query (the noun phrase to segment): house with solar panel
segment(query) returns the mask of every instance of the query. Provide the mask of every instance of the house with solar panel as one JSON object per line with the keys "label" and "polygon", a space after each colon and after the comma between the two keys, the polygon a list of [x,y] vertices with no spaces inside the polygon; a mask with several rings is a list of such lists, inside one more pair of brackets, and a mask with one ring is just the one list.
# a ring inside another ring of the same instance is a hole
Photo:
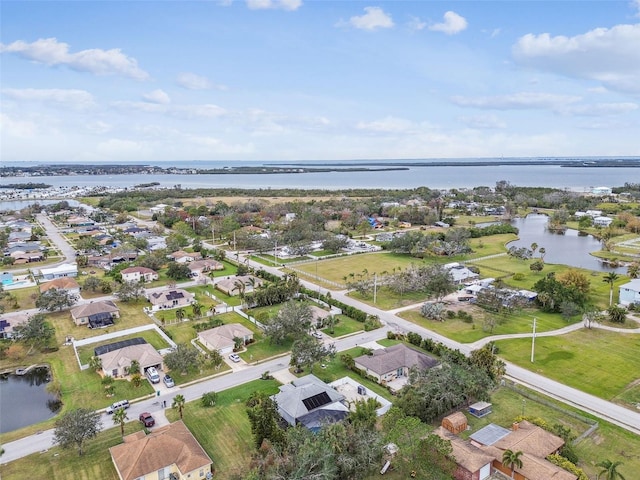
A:
{"label": "house with solar panel", "polygon": [[110,326],[115,324],[115,319],[119,318],[119,310],[113,301],[96,301],[73,308],[70,312],[73,320],[77,326],[87,325],[91,328],[101,328]]}
{"label": "house with solar panel", "polygon": [[300,424],[312,431],[317,432],[323,425],[341,421],[348,417],[349,409],[345,400],[345,396],[313,375],[308,375],[297,379],[291,383],[281,386],[279,393],[271,397],[277,404],[279,414],[286,423],[292,426]]}
{"label": "house with solar panel", "polygon": [[196,300],[193,294],[185,290],[178,288],[158,292],[149,293],[147,297],[152,305],[151,310],[156,311],[168,309],[174,309],[184,307],[191,304]]}
{"label": "house with solar panel", "polygon": [[136,337],[100,346],[94,348],[94,355],[100,358],[103,371],[105,375],[116,378],[125,376],[130,373],[129,369],[133,360],[137,361],[143,373],[147,368],[154,367],[161,371],[163,366],[163,359],[159,352],[142,337]]}

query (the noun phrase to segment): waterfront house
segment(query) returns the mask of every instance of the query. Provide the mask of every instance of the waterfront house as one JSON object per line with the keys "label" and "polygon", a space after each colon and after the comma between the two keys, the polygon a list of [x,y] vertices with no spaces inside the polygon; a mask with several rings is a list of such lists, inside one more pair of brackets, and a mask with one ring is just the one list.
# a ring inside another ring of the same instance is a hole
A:
{"label": "waterfront house", "polygon": [[627,306],[631,304],[640,304],[640,279],[633,279],[629,282],[624,284],[619,287],[619,303],[624,306]]}
{"label": "waterfront house", "polygon": [[161,371],[163,367],[163,358],[154,347],[146,342],[128,345],[106,351],[96,356],[100,357],[103,372],[106,376],[110,376],[115,378],[127,376],[131,364],[135,359],[138,363],[142,372],[150,367],[154,367]]}

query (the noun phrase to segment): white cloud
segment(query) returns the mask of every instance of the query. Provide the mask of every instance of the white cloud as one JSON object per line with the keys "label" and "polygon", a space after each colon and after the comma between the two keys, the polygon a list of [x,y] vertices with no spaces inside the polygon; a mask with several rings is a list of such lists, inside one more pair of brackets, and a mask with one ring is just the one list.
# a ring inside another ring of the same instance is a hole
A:
{"label": "white cloud", "polygon": [[144,143],[123,139],[114,138],[100,143],[96,146],[96,153],[102,158],[113,160],[128,160],[144,158],[148,158],[153,152],[152,148]]}
{"label": "white cloud", "polygon": [[97,120],[99,121],[92,121],[85,125],[86,130],[92,133],[97,134],[102,134],[107,133],[113,129],[113,125],[103,121]]}
{"label": "white cloud", "polygon": [[447,11],[444,15],[444,22],[436,24],[429,26],[429,30],[442,32],[448,35],[451,35],[459,33],[467,28],[468,24],[465,18],[452,11]]}
{"label": "white cloud", "polygon": [[410,20],[407,25],[411,30],[418,31],[423,30],[427,25],[427,23],[421,20],[419,17],[411,16]]}
{"label": "white cloud", "polygon": [[635,15],[635,17],[636,17],[640,18],[640,0],[632,0],[631,4],[632,8],[636,9],[637,11]]}
{"label": "white cloud", "polygon": [[162,104],[158,103],[142,102],[119,101],[111,104],[114,108],[124,111],[135,111],[147,113],[173,116],[183,118],[213,118],[222,116],[228,113],[226,110],[214,104],[175,105]]}
{"label": "white cloud", "polygon": [[280,9],[288,11],[294,11],[298,9],[302,4],[302,0],[246,0],[247,7],[252,10],[269,9]]}
{"label": "white cloud", "polygon": [[6,114],[0,113],[0,130],[3,135],[20,138],[29,138],[34,137],[37,131],[37,128],[35,123],[12,117]]}
{"label": "white cloud", "polygon": [[556,110],[566,105],[580,101],[581,97],[575,96],[528,92],[523,92],[507,95],[490,96],[480,97],[471,97],[455,96],[451,98],[452,102],[458,106],[485,109],[507,110],[514,109],[547,109]]}
{"label": "white cloud", "polygon": [[598,81],[607,88],[630,93],[640,93],[640,23],[633,25],[618,25],[611,28],[598,28],[573,37],[559,36],[553,37],[547,33],[538,35],[528,34],[520,38],[511,50],[515,60],[526,66],[572,77]]}
{"label": "white cloud", "polygon": [[569,106],[561,110],[562,113],[580,116],[594,116],[599,117],[624,114],[638,110],[638,104],[629,102],[622,102],[618,103],[600,103],[588,105],[575,105]]}
{"label": "white cloud", "polygon": [[379,7],[365,7],[364,9],[366,13],[364,15],[351,17],[348,24],[356,28],[365,30],[372,31],[382,28],[392,28],[394,25],[392,18]]}
{"label": "white cloud", "polygon": [[165,105],[171,103],[171,99],[167,93],[160,89],[157,89],[153,91],[143,94],[143,98],[147,101],[152,103],[161,104]]}
{"label": "white cloud", "polygon": [[83,110],[94,106],[95,104],[93,97],[89,92],[83,90],[71,89],[3,89],[2,94],[7,97],[15,100],[24,101],[42,102],[46,104],[60,106],[76,110]]}
{"label": "white cloud", "polygon": [[410,121],[405,119],[393,117],[387,117],[382,119],[369,122],[360,122],[356,125],[356,129],[383,133],[402,133],[414,129],[414,124]]}
{"label": "white cloud", "polygon": [[181,87],[191,90],[205,90],[212,89],[223,90],[227,90],[227,86],[220,84],[213,84],[208,78],[192,73],[186,72],[178,75],[176,82]]}
{"label": "white cloud", "polygon": [[14,53],[24,58],[50,66],[65,65],[74,70],[99,75],[120,75],[139,80],[145,80],[149,78],[148,73],[139,68],[136,60],[123,54],[120,49],[103,50],[99,49],[92,49],[84,50],[74,53],[69,53],[69,44],[58,42],[57,38],[48,38],[29,43],[19,40],[7,45],[0,43],[0,53]]}
{"label": "white cloud", "polygon": [[462,116],[457,119],[469,128],[478,129],[503,129],[507,126],[505,122],[496,117],[492,115],[480,115],[476,116]]}

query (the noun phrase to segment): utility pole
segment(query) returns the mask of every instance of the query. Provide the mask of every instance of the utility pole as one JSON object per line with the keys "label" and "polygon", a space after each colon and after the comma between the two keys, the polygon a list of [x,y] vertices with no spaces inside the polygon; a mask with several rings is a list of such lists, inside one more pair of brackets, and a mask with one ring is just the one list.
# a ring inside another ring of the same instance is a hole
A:
{"label": "utility pole", "polygon": [[536,327],[536,317],[534,317],[533,322],[533,334],[532,339],[531,358],[531,363],[534,363],[534,351],[535,347]]}
{"label": "utility pole", "polygon": [[277,239],[275,240],[274,251],[274,258],[273,262],[275,266],[276,265],[278,264],[277,259],[278,259],[277,248]]}
{"label": "utility pole", "polygon": [[377,296],[377,272],[374,272],[374,286],[373,303],[376,304]]}

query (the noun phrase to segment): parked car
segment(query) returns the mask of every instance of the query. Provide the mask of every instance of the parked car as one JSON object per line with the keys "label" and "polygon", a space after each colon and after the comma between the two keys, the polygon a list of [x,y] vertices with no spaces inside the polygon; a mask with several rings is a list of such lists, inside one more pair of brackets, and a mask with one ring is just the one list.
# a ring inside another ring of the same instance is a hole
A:
{"label": "parked car", "polygon": [[175,386],[174,380],[173,380],[171,376],[167,375],[166,374],[163,378],[163,381],[166,387],[170,388]]}
{"label": "parked car", "polygon": [[238,354],[233,353],[229,355],[229,359],[236,363],[240,362],[241,360],[241,359]]}
{"label": "parked car", "polygon": [[322,339],[323,337],[322,333],[318,331],[313,331],[311,335],[314,337],[318,339]]}
{"label": "parked car", "polygon": [[149,380],[152,384],[156,384],[160,382],[160,376],[158,372],[155,367],[150,367],[146,369],[146,375]]}
{"label": "parked car", "polygon": [[122,401],[115,402],[111,405],[106,408],[105,411],[108,414],[112,414],[117,410],[122,408],[127,409],[129,408],[129,404],[128,400],[120,400]]}
{"label": "parked car", "polygon": [[140,422],[142,422],[145,427],[149,428],[155,425],[155,420],[152,415],[148,412],[144,412],[140,414],[139,418]]}

